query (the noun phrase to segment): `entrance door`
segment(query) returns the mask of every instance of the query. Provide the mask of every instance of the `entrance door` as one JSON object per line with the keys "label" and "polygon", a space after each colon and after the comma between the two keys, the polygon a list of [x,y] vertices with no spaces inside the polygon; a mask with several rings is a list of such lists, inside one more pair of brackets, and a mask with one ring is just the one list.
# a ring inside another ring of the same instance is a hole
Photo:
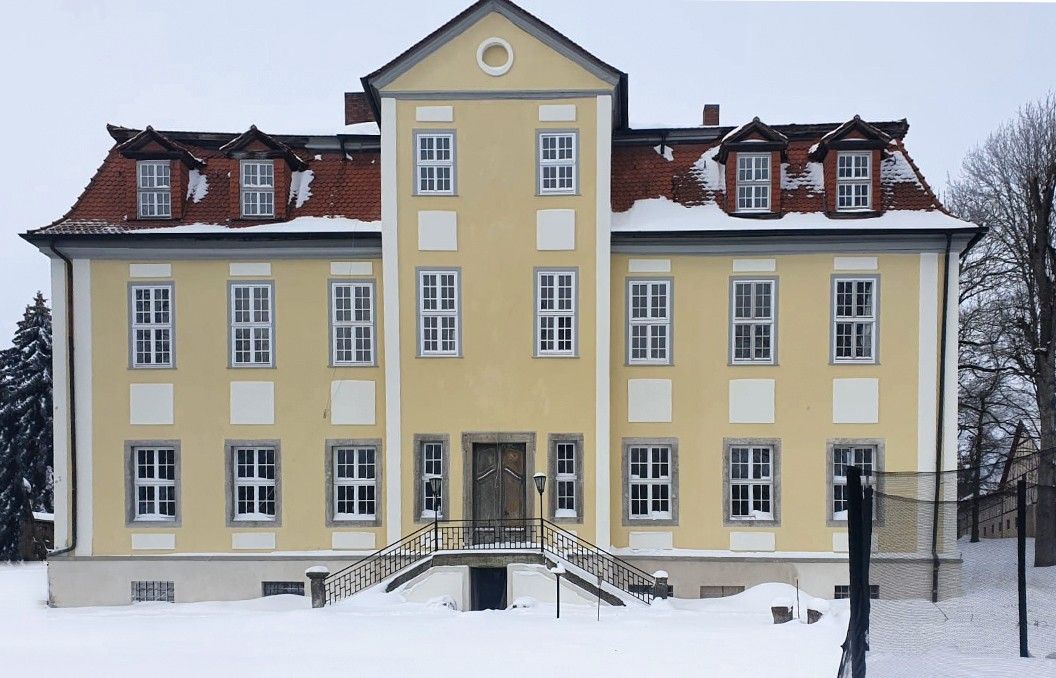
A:
{"label": "entrance door", "polygon": [[478,538],[483,538],[486,531],[491,540],[498,540],[502,537],[494,529],[500,521],[507,527],[511,526],[519,532],[521,528],[518,523],[526,518],[527,489],[525,472],[526,464],[526,447],[524,443],[476,443],[473,447],[473,519],[478,525]]}

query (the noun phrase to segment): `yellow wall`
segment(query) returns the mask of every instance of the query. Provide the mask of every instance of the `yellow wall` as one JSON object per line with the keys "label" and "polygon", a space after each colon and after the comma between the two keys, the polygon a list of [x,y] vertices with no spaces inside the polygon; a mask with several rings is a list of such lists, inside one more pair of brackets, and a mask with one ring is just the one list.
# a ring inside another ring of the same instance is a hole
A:
{"label": "yellow wall", "polygon": [[[324,448],[326,439],[384,438],[384,356],[377,367],[329,367],[328,304],[330,269],[328,260],[272,260],[272,275],[258,278],[275,282],[275,369],[228,368],[228,282],[231,278],[227,261],[173,261],[171,280],[175,283],[176,369],[129,369],[128,364],[128,306],[129,261],[92,261],[93,419],[93,549],[95,554],[130,554],[130,532],[176,533],[177,551],[194,552],[230,551],[232,533],[253,530],[226,527],[224,443],[227,439],[281,440],[282,526],[256,529],[276,532],[277,548],[285,550],[329,549],[331,528],[325,527]],[[163,440],[176,439],[181,442],[182,527],[125,528],[124,447],[126,440]],[[376,424],[372,426],[333,426],[324,415],[331,381],[335,379],[375,380],[376,386]],[[230,425],[228,383],[232,381],[274,381],[275,425]],[[174,383],[174,425],[129,425],[129,385],[133,383]],[[380,261],[373,259],[376,309],[380,317],[382,296]],[[376,532],[379,546],[385,542],[383,528],[341,528]],[[384,338],[380,319],[377,323],[378,346]],[[383,491],[379,499],[379,511],[383,506]]]}

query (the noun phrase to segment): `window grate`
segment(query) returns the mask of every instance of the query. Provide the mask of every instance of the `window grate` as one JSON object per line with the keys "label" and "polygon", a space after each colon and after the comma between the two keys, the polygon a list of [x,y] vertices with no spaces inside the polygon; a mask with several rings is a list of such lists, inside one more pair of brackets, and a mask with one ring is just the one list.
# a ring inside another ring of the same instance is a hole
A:
{"label": "window grate", "polygon": [[131,600],[133,603],[138,602],[174,602],[174,582],[170,581],[131,581]]}
{"label": "window grate", "polygon": [[[834,599],[838,600],[850,598],[850,585],[835,585],[834,590]],[[879,585],[869,585],[869,595],[870,599],[880,599],[880,589]]]}
{"label": "window grate", "polygon": [[305,595],[305,586],[304,582],[294,581],[262,581],[262,596],[266,597],[280,595],[297,595],[301,596]]}

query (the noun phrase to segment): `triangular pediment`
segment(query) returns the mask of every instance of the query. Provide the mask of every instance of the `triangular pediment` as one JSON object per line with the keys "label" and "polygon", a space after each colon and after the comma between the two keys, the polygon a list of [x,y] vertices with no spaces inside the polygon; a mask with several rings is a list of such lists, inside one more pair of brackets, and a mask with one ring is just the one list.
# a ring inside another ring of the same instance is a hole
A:
{"label": "triangular pediment", "polygon": [[[125,157],[142,160],[155,159],[180,159],[190,168],[198,169],[205,165],[204,161],[196,157],[185,148],[163,134],[155,130],[149,125],[143,130],[134,134],[116,146],[119,153]],[[112,126],[108,126],[112,134],[119,129],[125,129]]]}
{"label": "triangular pediment", "polygon": [[282,158],[295,170],[302,170],[306,165],[302,159],[294,153],[290,147],[252,125],[249,129],[222,146],[219,150],[230,158],[248,158],[259,159]]}
{"label": "triangular pediment", "polygon": [[874,125],[855,115],[852,119],[844,123],[823,137],[812,151],[809,159],[816,161],[823,160],[829,150],[861,150],[882,149],[887,147],[891,141],[891,137]]}

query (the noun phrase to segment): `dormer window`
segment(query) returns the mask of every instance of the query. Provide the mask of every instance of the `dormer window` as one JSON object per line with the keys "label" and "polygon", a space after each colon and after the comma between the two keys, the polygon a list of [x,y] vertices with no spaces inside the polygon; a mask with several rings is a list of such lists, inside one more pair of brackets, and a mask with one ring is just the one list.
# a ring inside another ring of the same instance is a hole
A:
{"label": "dormer window", "polygon": [[167,219],[171,217],[171,191],[170,162],[166,160],[137,161],[138,217],[145,219]]}
{"label": "dormer window", "polygon": [[737,178],[736,182],[737,198],[737,212],[747,212],[770,211],[771,172],[770,171],[771,161],[769,153],[737,153]]}
{"label": "dormer window", "polygon": [[275,216],[275,181],[273,160],[241,160],[241,215],[245,218],[269,218]]}
{"label": "dormer window", "polygon": [[838,152],[837,157],[837,209],[842,211],[867,210],[871,209],[871,152]]}

